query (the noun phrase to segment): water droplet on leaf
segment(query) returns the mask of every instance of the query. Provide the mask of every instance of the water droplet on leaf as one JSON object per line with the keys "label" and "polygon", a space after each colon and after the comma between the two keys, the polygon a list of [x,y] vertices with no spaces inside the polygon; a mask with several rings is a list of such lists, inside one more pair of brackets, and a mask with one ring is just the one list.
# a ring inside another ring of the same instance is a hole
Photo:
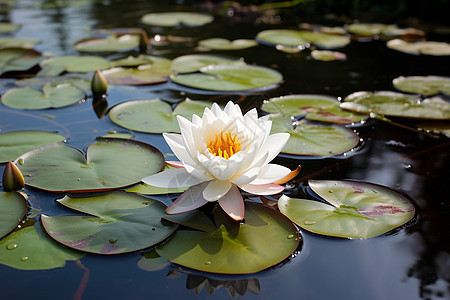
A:
{"label": "water droplet on leaf", "polygon": [[316,223],[316,221],[304,221],[304,224],[307,225],[312,225]]}
{"label": "water droplet on leaf", "polygon": [[5,247],[9,250],[12,250],[16,248],[17,248],[18,245],[15,243],[11,243],[9,244]]}

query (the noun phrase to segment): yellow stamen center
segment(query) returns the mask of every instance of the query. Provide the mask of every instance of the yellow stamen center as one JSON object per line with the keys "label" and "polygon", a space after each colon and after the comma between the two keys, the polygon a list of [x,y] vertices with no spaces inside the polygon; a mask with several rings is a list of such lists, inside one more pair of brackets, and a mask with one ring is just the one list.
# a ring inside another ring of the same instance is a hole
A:
{"label": "yellow stamen center", "polygon": [[214,155],[222,157],[227,159],[233,155],[241,150],[240,142],[236,139],[236,135],[232,136],[231,132],[225,133],[221,130],[220,135],[215,134],[215,140],[208,139],[208,143],[207,147],[209,152]]}

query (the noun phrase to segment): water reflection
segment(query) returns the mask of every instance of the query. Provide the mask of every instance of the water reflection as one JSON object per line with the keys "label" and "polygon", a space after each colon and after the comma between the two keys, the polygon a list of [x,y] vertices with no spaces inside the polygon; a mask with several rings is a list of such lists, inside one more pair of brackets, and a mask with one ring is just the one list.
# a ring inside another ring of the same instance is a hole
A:
{"label": "water reflection", "polygon": [[108,109],[108,103],[105,95],[100,95],[102,96],[95,96],[93,99],[92,105],[95,112],[98,118],[98,119],[102,119],[105,116]]}

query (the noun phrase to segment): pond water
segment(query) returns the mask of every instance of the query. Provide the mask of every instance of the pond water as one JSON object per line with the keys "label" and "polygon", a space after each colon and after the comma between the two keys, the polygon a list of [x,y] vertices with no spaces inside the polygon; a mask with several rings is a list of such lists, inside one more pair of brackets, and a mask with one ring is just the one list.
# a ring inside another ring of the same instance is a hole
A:
{"label": "pond water", "polygon": [[[292,169],[298,164],[302,165],[302,173],[285,189],[288,196],[299,197],[304,194],[306,179],[349,179],[382,185],[408,196],[416,207],[416,217],[404,226],[379,237],[362,240],[341,239],[321,236],[302,230],[303,244],[298,254],[287,261],[269,270],[244,276],[216,275],[188,270],[170,264],[160,270],[149,272],[138,267],[141,252],[109,256],[89,254],[77,262],[68,261],[64,268],[38,271],[21,271],[0,264],[1,299],[18,299],[31,297],[53,299],[94,299],[98,298],[129,299],[229,299],[230,295],[223,286],[209,296],[205,288],[198,294],[192,289],[204,277],[214,284],[219,282],[241,288],[251,283],[243,298],[254,299],[371,299],[448,299],[450,295],[450,248],[449,198],[448,185],[450,176],[449,139],[444,137],[434,137],[379,120],[369,120],[365,125],[354,128],[364,141],[361,147],[344,157],[319,159],[281,155],[275,161]],[[283,74],[284,82],[275,89],[249,94],[214,94],[181,88],[172,83],[138,87],[110,85],[107,97],[109,108],[127,100],[160,98],[173,104],[186,98],[209,100],[238,100],[243,110],[260,106],[264,99],[291,94],[320,94],[343,98],[354,91],[394,90],[391,80],[399,76],[420,75],[448,76],[449,57],[409,55],[388,49],[382,40],[368,42],[353,41],[347,46],[338,50],[347,54],[347,61],[320,62],[310,58],[310,49],[294,54],[287,54],[265,45],[234,52],[211,52],[244,58],[247,63],[273,68]],[[13,36],[42,40],[34,48],[39,51],[56,55],[80,55],[73,48],[73,43],[88,36],[91,28],[140,27],[145,29],[150,37],[156,34],[169,34],[203,39],[213,37],[253,39],[259,31],[274,28],[290,28],[303,21],[286,12],[287,21],[280,24],[254,23],[247,19],[239,20],[217,13],[214,23],[199,27],[184,29],[156,29],[140,23],[140,17],[145,13],[198,8],[153,1],[78,1],[67,6],[64,1],[16,1],[12,9],[2,15],[3,20],[22,26]],[[83,150],[97,138],[111,131],[128,132],[106,118],[99,119],[92,107],[92,97],[84,102],[64,108],[32,111],[13,109],[0,104],[0,132],[29,129],[55,131],[69,138],[66,144]],[[68,212],[53,201],[64,196],[25,188],[31,206],[50,216]],[[135,139],[154,145],[164,153],[171,153],[161,135],[133,132]],[[163,56],[171,59],[181,55],[195,53],[194,49],[183,44],[178,49],[165,52],[150,48],[150,54]],[[0,84],[2,93],[13,87],[15,79],[2,77]],[[167,204],[172,200],[167,196],[155,197]],[[435,39],[448,40],[448,36],[434,35]],[[405,124],[405,120],[393,120]],[[116,54],[107,58],[118,58]],[[0,167],[3,174],[4,163]]]}

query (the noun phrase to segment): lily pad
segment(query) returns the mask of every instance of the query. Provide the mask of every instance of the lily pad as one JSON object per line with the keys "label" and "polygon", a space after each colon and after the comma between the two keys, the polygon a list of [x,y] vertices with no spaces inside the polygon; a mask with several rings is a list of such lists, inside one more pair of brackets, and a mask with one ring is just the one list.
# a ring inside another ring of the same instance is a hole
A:
{"label": "lily pad", "polygon": [[150,145],[131,140],[97,138],[96,142],[89,146],[86,151],[86,158],[81,152],[62,143],[57,143],[44,146],[24,154],[16,160],[24,163],[16,164],[25,176],[26,185],[53,192],[81,192],[104,191],[133,185],[139,182],[143,178],[160,171],[164,164],[164,157],[157,149]]}
{"label": "lily pad", "polygon": [[339,108],[340,103],[335,97],[316,95],[298,94],[300,95],[291,95],[268,99],[270,100],[263,102],[262,109],[265,111],[272,114],[281,114],[288,117],[304,116],[308,119],[311,120],[335,123],[340,124],[350,124],[364,121],[368,118],[367,114],[352,113]]}
{"label": "lily pad", "polygon": [[143,66],[143,68],[149,68],[150,66],[155,69],[163,69],[165,73],[167,68],[170,68],[171,64],[171,60],[166,58],[148,55],[141,55],[135,56],[128,56],[125,58],[120,59],[111,61],[110,64],[113,67],[136,67]]}
{"label": "lily pad", "polygon": [[30,49],[31,48],[36,44],[40,42],[40,41],[36,39],[20,38],[11,38],[1,37],[0,40],[0,46],[1,48],[12,47],[18,47]]}
{"label": "lily pad", "polygon": [[408,42],[398,39],[394,39],[387,42],[387,46],[388,48],[403,52],[409,54],[418,54],[438,56],[446,56],[450,55],[450,44],[445,42],[428,41],[412,42]]}
{"label": "lily pad", "polygon": [[173,111],[169,104],[159,99],[151,99],[149,100],[139,100],[127,101],[113,107],[109,112],[109,116],[112,121],[120,126],[131,130],[150,133],[175,132],[179,133],[180,131],[177,119],[177,115],[183,116],[191,120],[193,114],[202,115],[205,108],[211,106],[211,102],[201,101],[195,101],[187,99],[177,104],[177,105]]}
{"label": "lily pad", "polygon": [[186,230],[178,230],[170,240],[156,248],[157,253],[161,256],[174,263],[197,270],[214,273],[231,274],[245,274],[258,272],[279,263],[291,255],[298,247],[300,238],[299,234],[292,222],[276,211],[265,206],[254,203],[246,203],[245,223],[236,222],[224,215],[225,213],[220,209],[216,209],[214,216],[217,229],[209,232]]}
{"label": "lily pad", "polygon": [[30,69],[39,63],[42,58],[41,53],[37,51],[32,49],[22,48],[16,48],[4,48],[0,49],[0,75],[8,72],[15,71],[26,71]]}
{"label": "lily pad", "polygon": [[142,16],[141,21],[145,24],[155,26],[169,27],[182,26],[201,26],[213,22],[213,17],[209,15],[199,13],[189,12],[163,12],[161,13],[152,13]]}
{"label": "lily pad", "polygon": [[243,64],[243,62],[238,59],[227,57],[214,55],[200,54],[192,54],[190,55],[186,55],[175,58],[172,62],[172,71],[175,73],[190,73],[199,71],[203,67],[211,65],[228,64]]}
{"label": "lily pad", "polygon": [[86,197],[76,198],[67,196],[57,201],[62,205],[83,213],[89,214],[91,216],[79,215],[50,216],[42,215],[41,221],[46,231],[52,238],[66,246],[82,251],[100,254],[117,254],[131,252],[150,247],[164,240],[172,234],[178,226],[173,224],[164,225],[161,221],[161,216],[164,215],[165,206],[156,200],[135,194],[116,191],[109,194],[95,197]]}
{"label": "lily pad", "polygon": [[18,88],[10,90],[1,96],[1,100],[4,105],[18,109],[26,109],[35,110],[51,108],[57,108],[71,105],[83,100],[86,98],[85,92],[81,89],[71,84],[63,84],[57,85],[45,84],[41,90],[36,89],[29,87]]}
{"label": "lily pad", "polygon": [[442,122],[431,121],[427,122],[420,122],[416,124],[417,128],[420,130],[426,131],[427,132],[431,132],[437,134],[442,134],[450,138],[450,123],[448,122]]}
{"label": "lily pad", "polygon": [[312,52],[311,50],[311,55],[315,60],[324,61],[347,60],[347,55],[341,52],[325,50],[313,50]]}
{"label": "lily pad", "polygon": [[359,142],[359,137],[353,130],[337,124],[328,124],[313,122],[302,120],[293,123],[291,119],[283,116],[271,116],[272,124],[272,133],[276,133],[285,132],[290,134],[290,138],[281,152],[289,154],[315,156],[329,156],[342,154],[349,151],[357,146]]}
{"label": "lily pad", "polygon": [[258,42],[254,40],[244,39],[239,39],[232,41],[226,39],[220,38],[212,38],[208,39],[199,41],[199,46],[209,49],[214,50],[240,50],[249,48],[254,47],[258,45]]}
{"label": "lily pad", "polygon": [[446,77],[436,76],[409,76],[407,77],[401,76],[393,79],[393,85],[399,90],[403,92],[414,93],[425,95],[434,95],[439,93],[443,93],[450,96],[450,78]]}
{"label": "lily pad", "polygon": [[43,235],[39,234],[34,226],[29,226],[14,232],[10,235],[0,241],[0,263],[21,270],[43,270],[64,267],[67,261],[80,259],[84,254],[62,246]]}
{"label": "lily pad", "polygon": [[48,77],[35,77],[22,79],[14,81],[16,86],[23,87],[30,86],[41,87],[48,83],[49,84],[55,87],[59,85],[70,84],[79,88],[86,92],[91,91],[91,81],[83,78],[78,77],[60,76],[52,76]]}
{"label": "lily pad", "polygon": [[13,191],[14,192],[0,192],[0,239],[2,238],[15,229],[20,222],[25,216],[28,210],[27,201],[21,193]]}
{"label": "lily pad", "polygon": [[423,100],[419,99],[418,95],[411,95],[386,91],[369,92],[364,91],[353,93],[347,96],[341,104],[341,108],[347,109],[353,111],[363,113],[373,113],[382,115],[420,119],[441,120],[446,120],[450,119],[450,104],[440,97],[436,96],[431,98],[427,98]]}
{"label": "lily pad", "polygon": [[103,57],[95,56],[60,56],[47,59],[41,62],[40,65],[42,69],[38,74],[40,76],[56,76],[64,72],[77,73],[83,73],[92,72],[98,70],[102,70],[106,69],[110,67],[110,62]]}
{"label": "lily pad", "polygon": [[112,34],[103,38],[99,37],[94,37],[81,40],[75,43],[74,47],[76,51],[85,52],[106,52],[129,51],[134,49],[138,47],[140,42],[140,35],[130,34],[116,35]]}
{"label": "lily pad", "polygon": [[20,27],[19,25],[5,22],[0,22],[0,33],[10,33],[15,31],[19,29]]}
{"label": "lily pad", "polygon": [[415,213],[415,208],[407,198],[389,189],[371,184],[360,182],[323,180],[310,180],[309,185],[312,190],[329,203],[329,204],[313,200],[290,198],[284,195],[279,199],[278,204],[280,211],[286,215],[299,226],[309,231],[320,234],[348,238],[356,238],[363,239],[378,236],[388,232],[404,224],[413,218]]}
{"label": "lily pad", "polygon": [[350,43],[350,38],[344,35],[329,34],[325,33],[302,30],[277,29],[273,30],[266,30],[257,34],[256,38],[259,42],[273,46],[280,45],[288,47],[306,48],[310,42],[311,43],[318,47],[327,49],[344,47]]}
{"label": "lily pad", "polygon": [[349,24],[345,26],[346,30],[351,33],[356,35],[365,36],[369,36],[376,35],[380,34],[385,30],[391,25],[376,23],[352,23],[354,24]]}
{"label": "lily pad", "polygon": [[53,132],[39,131],[35,131],[16,131],[10,132],[0,133],[0,163],[2,163],[15,160],[20,155],[44,145],[67,140],[64,136],[63,136]]}
{"label": "lily pad", "polygon": [[283,78],[280,73],[272,69],[260,66],[243,64],[238,65],[230,64],[220,65],[212,65],[201,68],[199,73],[174,75],[173,73],[170,77],[173,82],[183,85],[195,88],[214,91],[240,91],[266,89],[272,88],[279,84]]}

